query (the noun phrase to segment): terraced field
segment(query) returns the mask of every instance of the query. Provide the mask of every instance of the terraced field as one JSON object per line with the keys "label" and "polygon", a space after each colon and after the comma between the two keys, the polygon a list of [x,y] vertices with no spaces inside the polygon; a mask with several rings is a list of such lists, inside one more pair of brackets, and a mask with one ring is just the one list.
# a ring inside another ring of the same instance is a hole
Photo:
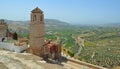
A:
{"label": "terraced field", "polygon": [[[83,61],[97,65],[105,67],[110,68],[117,66],[120,66],[120,27],[116,26],[117,27],[106,27],[102,26],[102,27],[97,26],[91,27],[93,26],[87,26],[82,27],[76,27],[67,29],[55,30],[51,32],[54,33],[50,36],[52,36],[51,40],[55,35],[56,37],[56,34],[53,34],[57,32],[57,38],[58,36],[60,38],[60,42],[62,45],[64,49],[65,52],[66,50],[66,53],[72,57],[73,57],[77,58],[82,61]],[[49,36],[48,34],[47,36]],[[74,38],[73,36],[74,34]],[[76,56],[77,54],[77,57]]]}
{"label": "terraced field", "polygon": [[[70,56],[78,59],[82,61],[83,61],[97,65],[99,65],[105,67],[110,68],[118,66],[120,66],[120,25],[108,25],[104,26],[106,25],[101,26],[97,25],[96,27],[96,25],[86,26],[79,26],[71,25],[73,26],[69,25],[71,26],[54,27],[52,27],[46,28],[45,33],[46,31],[45,39],[47,40],[51,39],[54,42],[60,43],[62,45],[63,49],[66,53],[66,54]],[[29,34],[27,33],[25,33],[19,36],[23,36],[29,38],[28,36]],[[74,34],[74,38],[73,36]]]}

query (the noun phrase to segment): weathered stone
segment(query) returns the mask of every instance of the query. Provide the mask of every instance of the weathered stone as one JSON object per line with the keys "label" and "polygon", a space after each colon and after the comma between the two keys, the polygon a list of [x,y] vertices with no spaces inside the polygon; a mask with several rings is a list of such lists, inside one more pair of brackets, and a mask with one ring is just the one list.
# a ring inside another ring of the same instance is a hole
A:
{"label": "weathered stone", "polygon": [[38,7],[33,10],[32,11],[31,16],[30,29],[30,53],[32,53],[38,56],[42,56],[43,55],[42,50],[42,48],[44,44],[44,16],[43,11],[41,11]]}
{"label": "weathered stone", "polygon": [[8,26],[7,25],[3,19],[1,19],[0,22],[0,40],[1,42],[3,37],[4,39],[7,35],[8,30]]}
{"label": "weathered stone", "polygon": [[4,50],[0,49],[0,63],[1,61],[0,65],[3,65],[1,66],[0,67],[0,69],[5,69],[3,68],[8,69],[6,68],[11,69],[65,69],[64,66],[59,65],[56,63],[57,64],[53,63],[55,62],[47,63],[43,60],[43,58],[37,56],[27,53],[17,53]]}
{"label": "weathered stone", "polygon": [[8,69],[8,68],[4,63],[0,62],[0,69]]}

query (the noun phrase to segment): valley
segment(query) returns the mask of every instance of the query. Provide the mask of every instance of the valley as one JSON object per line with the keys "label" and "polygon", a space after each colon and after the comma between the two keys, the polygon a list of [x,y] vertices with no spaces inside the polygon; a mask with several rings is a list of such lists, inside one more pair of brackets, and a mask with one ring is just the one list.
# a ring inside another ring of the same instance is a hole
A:
{"label": "valley", "polygon": [[[66,55],[80,60],[81,61],[82,61],[96,65],[97,65],[108,68],[112,68],[118,66],[120,66],[120,24],[98,25],[71,25],[61,21],[62,22],[55,22],[54,21],[54,25],[50,23],[52,23],[53,23],[53,21],[47,21],[45,22],[49,22],[49,23],[45,23],[45,33],[46,31],[45,39],[47,40],[51,39],[53,42],[60,43],[62,46],[63,50]],[[11,32],[16,31],[20,37],[24,37],[29,39],[29,24],[24,22],[20,23],[16,23],[16,26],[11,24],[15,24],[12,22],[13,23],[6,22],[9,24],[9,28]],[[14,28],[11,26],[15,26]]]}

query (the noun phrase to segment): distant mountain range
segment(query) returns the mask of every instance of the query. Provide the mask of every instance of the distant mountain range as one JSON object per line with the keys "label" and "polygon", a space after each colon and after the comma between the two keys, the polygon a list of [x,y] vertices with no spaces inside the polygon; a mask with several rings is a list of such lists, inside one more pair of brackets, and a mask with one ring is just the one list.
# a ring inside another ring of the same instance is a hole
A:
{"label": "distant mountain range", "polygon": [[[88,25],[87,24],[85,25],[83,24],[73,25],[69,23],[55,19],[45,19],[45,28],[48,29],[52,29],[53,30],[58,29],[62,29],[63,30],[67,28],[70,29],[68,28],[73,28],[73,26],[76,27],[74,26],[78,27],[82,27],[81,26],[83,27],[88,26],[94,26],[92,27],[96,26],[109,27],[120,27],[120,23],[112,23],[104,24],[92,25],[94,24]],[[9,27],[9,30],[12,31],[16,31],[22,33],[30,31],[29,30],[29,25],[30,21],[19,21],[9,20],[5,20],[7,23]]]}
{"label": "distant mountain range", "polygon": [[[64,26],[71,25],[69,23],[65,22],[55,19],[45,19],[45,25],[49,26],[50,25],[59,26],[57,25]],[[29,24],[31,22],[29,21],[18,21],[8,20],[4,20],[9,24],[15,24],[13,23],[18,24],[24,24],[22,25],[26,24]]]}
{"label": "distant mountain range", "polygon": [[[8,25],[10,31],[16,31],[21,33],[24,32],[28,32],[29,30],[29,25],[30,21],[17,21],[9,20],[5,20],[5,21]],[[48,28],[60,28],[68,26],[71,26],[71,24],[69,24],[69,23],[58,20],[54,19],[45,19],[45,27]]]}

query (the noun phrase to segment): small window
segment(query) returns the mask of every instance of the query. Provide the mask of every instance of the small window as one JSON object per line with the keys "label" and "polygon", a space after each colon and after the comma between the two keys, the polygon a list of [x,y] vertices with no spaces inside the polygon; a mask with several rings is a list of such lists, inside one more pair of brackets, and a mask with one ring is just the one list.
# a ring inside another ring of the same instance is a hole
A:
{"label": "small window", "polygon": [[33,20],[34,22],[36,19],[36,15],[34,15]]}
{"label": "small window", "polygon": [[44,20],[43,19],[42,15],[40,18],[40,21]]}

